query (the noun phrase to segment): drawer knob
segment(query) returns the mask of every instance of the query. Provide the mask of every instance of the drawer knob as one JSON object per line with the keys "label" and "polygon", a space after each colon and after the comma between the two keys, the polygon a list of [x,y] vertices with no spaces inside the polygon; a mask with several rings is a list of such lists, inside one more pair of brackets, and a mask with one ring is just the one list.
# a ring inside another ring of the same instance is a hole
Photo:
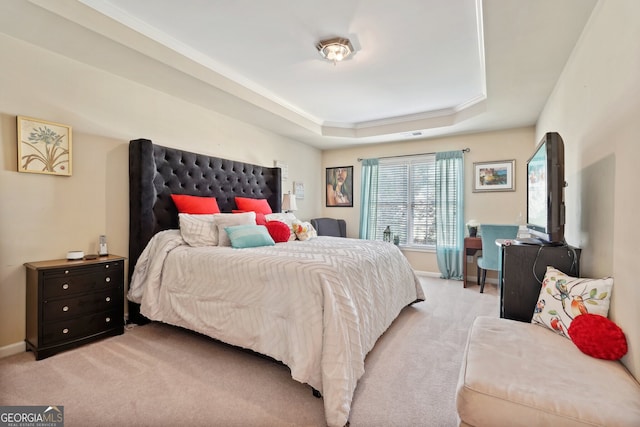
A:
{"label": "drawer knob", "polygon": [[105,319],[106,323],[108,323],[112,320],[108,317]]}
{"label": "drawer knob", "polygon": [[105,298],[106,302],[110,302],[111,300],[111,298],[109,297],[107,297]]}
{"label": "drawer knob", "polygon": [[67,312],[69,309],[69,307],[68,306],[64,306],[62,309],[63,312]]}
{"label": "drawer knob", "polygon": [[69,287],[70,286],[66,283],[65,283],[62,285],[62,289],[67,290]]}
{"label": "drawer knob", "polygon": [[69,270],[65,270],[65,274],[69,274]]}
{"label": "drawer knob", "polygon": [[110,277],[106,277],[105,281],[108,283],[111,281]]}
{"label": "drawer knob", "polygon": [[106,264],[105,267],[106,268],[108,269],[110,267],[109,264]]}
{"label": "drawer knob", "polygon": [[68,328],[64,328],[62,332],[64,333],[62,334],[68,334],[69,330]]}

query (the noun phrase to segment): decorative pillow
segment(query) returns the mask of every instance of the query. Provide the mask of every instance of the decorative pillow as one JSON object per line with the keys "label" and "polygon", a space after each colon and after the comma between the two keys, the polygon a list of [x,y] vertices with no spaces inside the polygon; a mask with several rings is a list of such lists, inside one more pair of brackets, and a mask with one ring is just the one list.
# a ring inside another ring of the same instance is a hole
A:
{"label": "decorative pillow", "polygon": [[265,225],[270,235],[276,243],[287,242],[290,238],[290,227],[286,223],[276,220],[268,221]]}
{"label": "decorative pillow", "polygon": [[584,353],[596,358],[608,360],[617,360],[624,356],[628,351],[627,342],[624,333],[614,322],[603,316],[595,314],[585,313],[575,318],[568,329],[568,334],[576,346]]}
{"label": "decorative pillow", "polygon": [[199,247],[202,246],[216,246],[218,243],[218,235],[217,228],[214,223],[214,215],[195,214],[197,215],[180,213],[179,218],[180,232],[184,241],[191,246]]}
{"label": "decorative pillow", "polygon": [[[265,217],[265,214],[257,212],[255,212],[256,216],[256,224],[259,225],[266,225],[267,221]],[[236,214],[241,213],[245,213],[249,211],[236,210],[232,210],[232,213]]]}
{"label": "decorative pillow", "polygon": [[289,241],[296,240],[296,235],[293,226],[294,221],[298,221],[298,220],[293,213],[273,213],[265,215],[266,221],[279,221],[283,222],[289,226],[290,230],[290,234]]}
{"label": "decorative pillow", "polygon": [[224,228],[237,225],[256,225],[255,220],[255,212],[244,212],[246,213],[232,214],[218,214],[214,216],[215,224],[217,228],[218,238],[218,246],[231,246],[230,240]]}
{"label": "decorative pillow", "polygon": [[239,197],[235,197],[236,206],[238,207],[238,210],[245,211],[251,211],[264,214],[271,214],[272,210],[268,203],[266,199],[258,199]]}
{"label": "decorative pillow", "polygon": [[225,230],[229,238],[233,248],[247,248],[265,246],[273,246],[275,243],[269,234],[266,227],[261,225],[239,225],[235,226],[225,227]]}
{"label": "decorative pillow", "polygon": [[302,241],[317,237],[317,232],[309,222],[295,221],[293,225],[297,238]]}
{"label": "decorative pillow", "polygon": [[170,194],[172,199],[177,208],[179,213],[196,214],[215,214],[220,212],[216,199],[212,197],[203,197],[187,195]]}
{"label": "decorative pillow", "polygon": [[575,317],[586,313],[598,314],[607,318],[609,308],[611,291],[613,284],[613,278],[593,279],[571,277],[553,267],[548,266],[542,285],[538,301],[534,310],[532,322],[546,327],[568,338],[567,331]]}

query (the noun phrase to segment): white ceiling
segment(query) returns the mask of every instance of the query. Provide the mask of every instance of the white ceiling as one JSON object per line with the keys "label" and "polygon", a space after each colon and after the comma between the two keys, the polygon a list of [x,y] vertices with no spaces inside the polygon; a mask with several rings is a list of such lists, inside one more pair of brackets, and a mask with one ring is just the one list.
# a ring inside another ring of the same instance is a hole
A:
{"label": "white ceiling", "polygon": [[[11,13],[35,14],[58,30],[54,34],[0,20],[0,30],[206,107],[322,149],[534,125],[597,0],[325,0],[321,2],[312,0],[31,0],[28,6],[13,4]],[[319,40],[336,36],[349,37],[357,51],[353,57],[335,65],[321,58],[314,46]]]}

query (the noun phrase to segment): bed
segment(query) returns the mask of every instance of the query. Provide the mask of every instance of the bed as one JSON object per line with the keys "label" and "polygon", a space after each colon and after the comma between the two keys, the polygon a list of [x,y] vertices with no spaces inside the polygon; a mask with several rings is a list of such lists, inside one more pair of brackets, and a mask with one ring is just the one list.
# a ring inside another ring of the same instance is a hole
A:
{"label": "bed", "polygon": [[293,380],[308,384],[320,393],[324,400],[325,415],[328,426],[343,426],[347,423],[356,383],[364,372],[364,359],[377,340],[406,306],[425,299],[419,281],[398,247],[384,242],[321,236],[303,241],[295,240],[271,245],[238,249],[216,246],[193,247],[186,243],[179,229],[178,212],[171,198],[172,193],[215,197],[222,212],[235,211],[235,196],[266,199],[274,212],[279,212],[281,206],[280,169],[242,163],[155,145],[150,140],[130,141],[130,180],[129,315],[132,322],[159,321],[189,329],[236,346],[249,349],[273,358],[289,366]]}

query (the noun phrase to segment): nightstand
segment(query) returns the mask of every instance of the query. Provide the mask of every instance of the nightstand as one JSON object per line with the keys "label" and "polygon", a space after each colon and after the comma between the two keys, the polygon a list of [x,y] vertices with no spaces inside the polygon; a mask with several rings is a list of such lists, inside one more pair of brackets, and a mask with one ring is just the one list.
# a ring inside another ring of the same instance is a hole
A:
{"label": "nightstand", "polygon": [[55,354],[105,337],[118,335],[124,333],[124,262],[126,258],[115,255],[106,255],[93,260],[84,260],[70,261],[65,259],[24,263],[27,273],[26,308],[26,349],[33,350],[37,361]]}

